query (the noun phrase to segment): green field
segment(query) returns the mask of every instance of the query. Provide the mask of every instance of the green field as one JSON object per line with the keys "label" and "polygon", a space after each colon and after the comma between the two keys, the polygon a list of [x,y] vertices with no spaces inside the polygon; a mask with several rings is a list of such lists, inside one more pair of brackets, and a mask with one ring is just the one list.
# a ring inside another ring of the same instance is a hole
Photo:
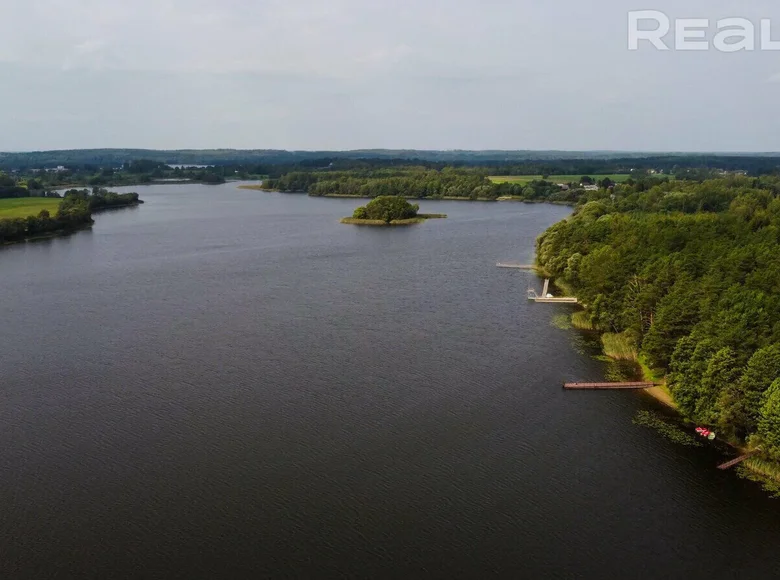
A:
{"label": "green field", "polygon": [[46,198],[36,197],[34,198],[20,198],[0,199],[0,219],[19,218],[24,218],[30,216],[37,216],[41,210],[47,209],[52,216],[56,213],[61,199],[55,198]]}
{"label": "green field", "polygon": [[[518,183],[523,184],[542,179],[542,175],[523,175],[519,176],[490,176],[489,179],[495,183]],[[579,182],[583,175],[551,175],[547,177],[547,181],[558,183],[562,183]],[[598,181],[608,177],[614,182],[619,183],[626,181],[632,176],[629,174],[609,174],[605,175],[590,175],[594,180]]]}

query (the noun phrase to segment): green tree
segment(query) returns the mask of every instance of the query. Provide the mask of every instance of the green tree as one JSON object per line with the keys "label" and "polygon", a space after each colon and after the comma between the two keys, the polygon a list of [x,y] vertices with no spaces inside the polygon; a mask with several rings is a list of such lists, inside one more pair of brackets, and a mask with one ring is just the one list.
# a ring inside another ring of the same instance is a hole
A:
{"label": "green tree", "polygon": [[710,360],[700,382],[696,402],[694,416],[705,423],[712,425],[717,423],[719,419],[719,408],[718,403],[720,395],[740,378],[742,370],[739,365],[736,353],[730,347],[725,347],[715,353]]}
{"label": "green tree", "polygon": [[733,384],[724,391],[720,401],[721,413],[721,423],[725,426],[733,428],[737,436],[744,438],[749,434],[755,432],[759,415],[763,396],[769,387],[780,375],[780,344],[774,344],[756,351],[750,359],[746,368],[739,381]]}
{"label": "green tree", "polygon": [[357,219],[383,220],[387,223],[396,220],[409,219],[415,217],[419,209],[418,205],[409,203],[404,197],[395,196],[381,196],[374,199],[363,208],[359,208],[355,211],[366,216]]}
{"label": "green tree", "polygon": [[710,360],[717,350],[714,342],[710,339],[698,340],[694,337],[689,336],[681,339],[678,343],[673,356],[672,372],[669,377],[669,387],[676,402],[683,413],[690,417],[695,417],[700,396],[702,392],[702,381]]}
{"label": "green tree", "polygon": [[780,379],[777,379],[770,385],[763,398],[758,424],[758,433],[760,437],[763,449],[776,459],[780,459]]}

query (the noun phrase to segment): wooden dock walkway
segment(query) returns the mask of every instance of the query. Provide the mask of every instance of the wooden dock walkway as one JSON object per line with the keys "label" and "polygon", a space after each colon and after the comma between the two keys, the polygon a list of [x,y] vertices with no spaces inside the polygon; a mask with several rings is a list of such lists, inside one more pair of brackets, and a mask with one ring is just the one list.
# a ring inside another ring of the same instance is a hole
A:
{"label": "wooden dock walkway", "polygon": [[733,467],[751,457],[759,453],[762,450],[757,449],[727,462],[722,464],[717,467],[721,470],[726,470]]}
{"label": "wooden dock walkway", "polygon": [[654,387],[656,383],[648,382],[613,382],[591,383],[584,383],[577,382],[573,383],[564,383],[564,389],[573,390],[616,390],[645,389]]}
{"label": "wooden dock walkway", "polygon": [[542,294],[539,296],[533,288],[528,288],[528,299],[538,303],[558,303],[577,304],[579,300],[575,297],[553,297],[548,294],[550,283],[550,279],[545,279]]}

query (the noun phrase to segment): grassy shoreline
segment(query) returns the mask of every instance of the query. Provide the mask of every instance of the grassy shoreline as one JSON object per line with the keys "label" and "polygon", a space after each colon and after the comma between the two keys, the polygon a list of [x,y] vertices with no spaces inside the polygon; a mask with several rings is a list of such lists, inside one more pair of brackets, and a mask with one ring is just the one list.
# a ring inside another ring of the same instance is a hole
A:
{"label": "grassy shoreline", "polygon": [[94,219],[93,222],[84,224],[74,228],[57,230],[43,234],[12,241],[0,242],[0,247],[4,247],[27,243],[32,243],[62,237],[69,236],[82,231],[90,229],[94,226]]}
{"label": "grassy shoreline", "polygon": [[[62,198],[36,198],[12,198],[0,200],[0,209],[6,207],[8,211],[0,213],[0,221],[25,220],[29,217],[37,217],[41,210],[46,209],[51,215],[56,217]],[[114,205],[97,207],[90,210],[90,221],[83,223],[47,232],[30,235],[25,229],[25,237],[8,241],[0,241],[0,247],[5,247],[13,245],[68,236],[83,230],[90,229],[94,224],[93,214],[104,213],[139,206],[145,201],[138,199],[134,201]],[[55,206],[47,207],[46,203],[41,203],[40,200],[46,200]],[[18,203],[1,203],[14,201]],[[30,200],[38,200],[30,204]]]}

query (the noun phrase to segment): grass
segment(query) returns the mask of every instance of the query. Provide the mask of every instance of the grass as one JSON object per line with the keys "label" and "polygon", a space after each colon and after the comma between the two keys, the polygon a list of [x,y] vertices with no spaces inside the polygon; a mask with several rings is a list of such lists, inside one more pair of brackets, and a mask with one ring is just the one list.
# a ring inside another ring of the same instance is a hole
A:
{"label": "grass", "polygon": [[31,216],[36,216],[44,209],[49,211],[52,216],[57,212],[61,199],[57,198],[46,198],[37,197],[33,198],[20,198],[0,199],[0,219],[25,218]]}
{"label": "grass", "polygon": [[608,357],[618,360],[622,360],[637,361],[638,355],[635,346],[625,333],[616,334],[612,333],[604,333],[601,338],[604,352]]}
{"label": "grass", "polygon": [[657,383],[661,383],[665,380],[663,369],[654,369],[650,367],[645,358],[646,357],[639,355],[638,362],[642,368],[644,377],[648,380]]}
{"label": "grass", "polygon": [[589,318],[588,312],[585,309],[580,311],[574,312],[571,316],[571,325],[575,328],[582,330],[587,330],[591,331],[596,329]]}
{"label": "grass", "polygon": [[[535,180],[542,180],[542,175],[521,175],[519,176],[489,176],[489,179],[495,183],[516,183],[525,184]],[[547,181],[558,183],[568,183],[572,182],[579,183],[583,175],[549,175],[546,180]],[[607,175],[590,175],[594,180],[598,181],[608,177],[617,183],[624,182],[630,178],[632,174],[609,174]]]}

